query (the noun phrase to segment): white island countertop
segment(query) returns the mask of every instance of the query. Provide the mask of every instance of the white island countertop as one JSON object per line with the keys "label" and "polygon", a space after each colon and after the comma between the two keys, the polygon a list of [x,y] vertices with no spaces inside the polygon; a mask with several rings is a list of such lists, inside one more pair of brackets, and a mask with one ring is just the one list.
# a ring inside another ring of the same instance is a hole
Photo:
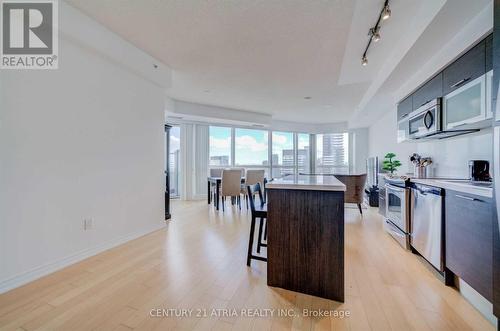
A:
{"label": "white island countertop", "polygon": [[282,178],[276,179],[267,183],[266,185],[266,189],[281,189],[304,190],[329,191],[346,191],[346,186],[333,175],[289,175]]}

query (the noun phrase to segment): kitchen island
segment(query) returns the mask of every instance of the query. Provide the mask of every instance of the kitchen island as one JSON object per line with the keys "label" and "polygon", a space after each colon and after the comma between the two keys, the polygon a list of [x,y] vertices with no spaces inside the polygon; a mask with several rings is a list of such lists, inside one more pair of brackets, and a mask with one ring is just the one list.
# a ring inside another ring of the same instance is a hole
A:
{"label": "kitchen island", "polygon": [[272,286],[343,302],[344,298],[344,193],[346,189],[345,185],[332,175],[290,175],[268,183],[266,187],[268,199],[267,248],[268,261],[267,268],[267,285]]}

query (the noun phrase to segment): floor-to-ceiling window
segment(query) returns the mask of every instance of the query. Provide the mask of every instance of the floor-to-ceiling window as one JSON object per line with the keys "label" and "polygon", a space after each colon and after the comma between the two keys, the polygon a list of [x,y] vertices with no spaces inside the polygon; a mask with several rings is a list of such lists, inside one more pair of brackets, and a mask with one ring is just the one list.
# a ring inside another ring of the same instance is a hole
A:
{"label": "floor-to-ceiling window", "polygon": [[296,152],[294,146],[294,133],[290,132],[282,132],[272,131],[272,177],[281,177],[287,174],[295,174],[296,156]]}
{"label": "floor-to-ceiling window", "polygon": [[306,174],[311,173],[311,161],[310,138],[311,134],[301,133],[297,133],[297,169],[298,173],[304,173]]}
{"label": "floor-to-ceiling window", "polygon": [[316,173],[321,174],[347,174],[349,171],[349,154],[348,149],[349,144],[348,137],[348,133],[335,133],[331,134],[317,134],[316,137]]}
{"label": "floor-to-ceiling window", "polygon": [[349,172],[349,148],[348,133],[318,134],[300,133],[242,128],[234,127],[210,126],[209,131],[209,168],[226,167],[236,167],[266,170],[266,178],[276,178],[288,174],[306,173],[329,174],[344,174]]}
{"label": "floor-to-ceiling window", "polygon": [[180,194],[180,131],[180,126],[174,126],[168,131],[170,132],[169,157],[170,191],[170,198],[179,198]]}
{"label": "floor-to-ceiling window", "polygon": [[256,167],[268,166],[268,138],[269,132],[265,130],[260,130],[236,128],[235,131],[235,154],[234,165],[243,167],[247,166]]}
{"label": "floor-to-ceiling window", "polygon": [[232,129],[229,127],[209,126],[209,167],[224,167],[232,165]]}

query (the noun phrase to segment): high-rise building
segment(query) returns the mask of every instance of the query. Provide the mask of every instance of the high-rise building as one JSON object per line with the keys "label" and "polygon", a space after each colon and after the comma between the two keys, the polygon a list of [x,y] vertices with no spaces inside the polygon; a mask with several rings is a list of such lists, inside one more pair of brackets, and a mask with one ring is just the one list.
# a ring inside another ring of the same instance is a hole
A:
{"label": "high-rise building", "polygon": [[322,166],[343,167],[347,165],[347,158],[344,140],[345,140],[343,133],[337,133],[333,134],[324,134],[322,144],[323,142],[323,155]]}
{"label": "high-rise building", "polygon": [[308,173],[310,172],[309,167],[310,169],[310,154],[309,147],[305,147],[304,149],[298,149],[298,156],[297,154],[298,160],[297,158],[298,171],[304,173]]}
{"label": "high-rise building", "polygon": [[210,164],[213,166],[228,166],[229,164],[229,156],[227,155],[223,155],[221,156],[211,156],[210,159]]}

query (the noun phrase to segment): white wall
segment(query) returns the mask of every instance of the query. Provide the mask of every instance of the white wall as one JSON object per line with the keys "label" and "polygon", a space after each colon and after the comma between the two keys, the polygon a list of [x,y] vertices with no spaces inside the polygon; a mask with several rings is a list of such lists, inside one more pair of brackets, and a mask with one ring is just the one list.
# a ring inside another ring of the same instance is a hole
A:
{"label": "white wall", "polygon": [[397,155],[397,159],[401,161],[402,165],[398,171],[402,175],[414,170],[410,166],[408,156],[417,151],[416,143],[409,142],[397,144],[397,136],[396,109],[393,109],[382,116],[379,120],[369,127],[369,132],[368,136],[369,144],[369,156],[379,156],[379,162],[382,162],[383,158],[388,152],[392,152]]}
{"label": "white wall", "polygon": [[359,174],[366,173],[366,161],[369,155],[369,146],[368,141],[369,131],[367,128],[349,129],[349,158],[350,172]]}
{"label": "white wall", "polygon": [[398,173],[402,174],[414,172],[408,156],[415,152],[424,157],[429,156],[433,159],[433,163],[431,170],[431,176],[442,177],[468,178],[468,161],[474,159],[483,159],[492,162],[492,129],[481,130],[477,133],[464,135],[457,137],[421,142],[407,142],[398,144],[396,140],[396,109],[389,112],[369,128],[369,152],[370,156],[378,156],[380,161],[387,152],[393,152],[397,154],[397,159],[401,161],[403,164]]}
{"label": "white wall", "polygon": [[[72,38],[60,38],[59,70],[40,71],[1,71],[0,80],[0,292],[10,289],[112,246],[162,227],[164,208],[163,200],[164,188],[163,166],[164,160],[164,89],[152,80],[113,61],[108,54],[104,55]],[[60,10],[61,25],[88,19],[62,3]],[[125,42],[91,21],[85,28],[108,36],[121,45]],[[93,218],[93,229],[83,231],[83,218]],[[78,37],[75,29],[71,35]],[[128,43],[123,49],[132,47]]]}

